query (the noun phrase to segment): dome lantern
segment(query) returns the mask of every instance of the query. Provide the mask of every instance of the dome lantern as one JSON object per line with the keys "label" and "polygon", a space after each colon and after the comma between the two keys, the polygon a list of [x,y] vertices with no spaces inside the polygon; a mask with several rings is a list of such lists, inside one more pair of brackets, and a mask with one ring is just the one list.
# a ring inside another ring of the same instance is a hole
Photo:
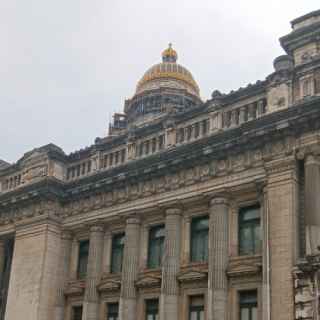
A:
{"label": "dome lantern", "polygon": [[162,59],[164,63],[167,62],[176,63],[178,56],[176,51],[172,48],[172,44],[170,42],[168,48],[163,51],[162,55]]}

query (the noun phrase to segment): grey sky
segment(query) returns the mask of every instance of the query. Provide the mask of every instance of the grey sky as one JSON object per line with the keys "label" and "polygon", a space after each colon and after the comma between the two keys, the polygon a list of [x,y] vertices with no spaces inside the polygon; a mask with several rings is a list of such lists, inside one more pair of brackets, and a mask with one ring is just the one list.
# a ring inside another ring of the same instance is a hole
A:
{"label": "grey sky", "polygon": [[226,1],[203,0],[54,0],[0,0],[0,158],[14,163],[27,151],[51,142],[61,146],[67,153],[93,143],[95,137],[105,135],[108,122],[113,112],[122,110],[124,99],[133,95],[137,81],[152,64],[159,62],[162,51],[171,41],[179,56],[179,62],[188,68],[193,74],[200,87],[203,99],[207,100],[214,89],[226,92],[265,78],[272,70],[272,62],[275,57],[283,53],[277,39],[291,31],[289,21],[299,16],[319,8],[319,0],[270,0],[266,1],[240,0]]}

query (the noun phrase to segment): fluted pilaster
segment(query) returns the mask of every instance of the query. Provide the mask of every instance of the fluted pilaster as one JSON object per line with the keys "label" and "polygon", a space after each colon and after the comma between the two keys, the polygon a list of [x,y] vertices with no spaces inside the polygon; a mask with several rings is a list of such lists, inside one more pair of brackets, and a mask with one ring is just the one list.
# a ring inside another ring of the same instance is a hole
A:
{"label": "fluted pilaster", "polygon": [[166,231],[165,236],[165,249],[163,263],[162,276],[161,300],[160,320],[173,320],[178,319],[178,307],[179,285],[177,281],[177,277],[180,267],[181,236],[181,209],[176,208],[166,209],[166,214],[165,227]]}
{"label": "fluted pilaster", "polygon": [[99,315],[99,295],[97,291],[97,285],[100,279],[102,262],[103,240],[104,233],[103,231],[103,227],[99,226],[91,226],[90,231],[89,253],[87,270],[86,287],[84,296],[83,313],[82,320],[97,320]]}
{"label": "fluted pilaster", "polygon": [[58,271],[57,280],[58,282],[57,287],[57,291],[55,311],[54,320],[64,320],[64,315],[65,301],[64,290],[69,275],[70,261],[71,257],[72,237],[71,233],[68,231],[63,231],[61,235],[60,255],[59,260],[60,261]]}
{"label": "fluted pilaster", "polygon": [[320,208],[320,162],[318,157],[310,154],[305,157],[305,213],[306,235],[306,254],[314,254],[318,253],[317,247],[320,246],[320,218],[319,214]]}
{"label": "fluted pilaster", "polygon": [[125,242],[124,255],[122,273],[121,289],[120,306],[120,320],[132,320],[136,319],[136,294],[135,281],[137,280],[139,264],[139,255],[140,233],[140,218],[136,217],[129,217],[127,220],[126,225]]}
{"label": "fluted pilaster", "polygon": [[209,237],[209,255],[208,278],[208,320],[227,320],[227,294],[228,284],[226,275],[226,271],[228,264],[228,199],[224,196],[219,196],[212,199],[210,202]]}
{"label": "fluted pilaster", "polygon": [[4,269],[5,257],[5,240],[2,240],[1,238],[0,243],[0,283],[2,283],[2,278]]}

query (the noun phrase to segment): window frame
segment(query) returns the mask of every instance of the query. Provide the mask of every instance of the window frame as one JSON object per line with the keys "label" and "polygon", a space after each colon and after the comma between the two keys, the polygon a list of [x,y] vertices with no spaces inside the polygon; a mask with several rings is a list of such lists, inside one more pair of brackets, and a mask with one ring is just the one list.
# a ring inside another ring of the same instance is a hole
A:
{"label": "window frame", "polygon": [[[84,240],[80,240],[78,244],[79,246],[78,260],[77,267],[77,279],[82,280],[86,278],[87,274],[88,263],[89,255],[89,251],[90,243],[88,239]],[[86,261],[86,263],[82,262],[82,260]],[[88,248],[82,248],[82,246],[85,247],[85,246]],[[86,255],[83,254],[86,253]],[[85,264],[85,268],[84,266]],[[82,269],[83,267],[83,271]]]}
{"label": "window frame", "polygon": [[[153,317],[152,318],[152,320],[156,320],[159,319],[159,299],[157,298],[153,298],[155,299],[146,299],[145,302],[145,319],[148,320],[149,320],[149,316]],[[151,303],[157,304],[157,308],[150,308],[150,304],[153,304]],[[148,307],[149,304],[149,309]]]}
{"label": "window frame", "polygon": [[[262,237],[261,226],[262,228],[261,221],[261,208],[260,204],[256,204],[252,205],[239,208],[238,215],[238,255],[241,256],[261,254],[261,241]],[[251,249],[245,248],[244,241],[242,238],[242,230],[246,229],[246,228],[250,230],[250,234],[251,238],[250,241],[251,245]],[[257,210],[259,213],[259,217],[245,221],[242,216],[249,210]],[[260,237],[256,240],[255,233],[257,228],[260,229],[259,232]]]}
{"label": "window frame", "polygon": [[[150,269],[156,269],[161,267],[162,265],[162,261],[164,253],[164,249],[165,235],[164,235],[160,237],[155,237],[157,236],[152,234],[156,234],[159,230],[163,229],[164,234],[165,232],[165,227],[164,223],[159,225],[153,226],[149,228],[148,237],[148,249],[147,264],[147,268]],[[151,250],[155,248],[156,247],[157,247],[159,254],[156,258],[157,258],[157,262],[152,264],[151,259]]]}
{"label": "window frame", "polygon": [[74,317],[76,316],[75,311],[76,310],[81,310],[81,315],[80,319],[82,318],[83,314],[83,305],[73,305],[72,308],[72,320],[78,320]]}
{"label": "window frame", "polygon": [[[110,302],[106,303],[106,309],[107,307],[106,314],[106,320],[118,320],[119,318],[119,303],[117,302]],[[111,312],[110,310],[110,306],[117,306],[117,311]]]}
{"label": "window frame", "polygon": [[[125,241],[125,233],[123,232],[115,234],[112,236],[111,253],[111,258],[110,269],[110,273],[114,274],[121,273],[122,271],[123,264],[123,260]],[[115,263],[115,259],[116,253],[119,254],[120,252],[121,260],[120,266],[116,266]],[[117,244],[115,243],[117,239],[123,239],[123,243],[121,244]]]}
{"label": "window frame", "polygon": [[[190,262],[193,263],[206,263],[208,262],[208,258],[209,236],[209,216],[207,215],[203,215],[201,216],[197,216],[192,218],[190,225]],[[205,246],[203,247],[203,251],[201,255],[201,258],[198,258],[198,256],[194,251],[194,241],[196,241],[196,237],[197,237],[197,241],[201,241]],[[200,230],[195,230],[195,225],[198,221],[202,221],[200,220],[207,220],[208,222],[208,227],[204,229]],[[205,257],[205,253],[206,251],[206,255]]]}
{"label": "window frame", "polygon": [[[192,318],[192,313],[195,312],[196,312],[196,316],[197,320],[202,320],[201,317],[201,312],[203,312],[203,319],[205,319],[205,299],[204,295],[191,295],[193,296],[189,296],[188,311],[188,319],[191,320]],[[203,304],[201,305],[192,305],[192,299],[194,299],[195,298],[200,298],[203,300]]]}
{"label": "window frame", "polygon": [[[238,306],[239,310],[239,320],[254,320],[252,317],[252,312],[255,307],[257,313],[258,315],[258,291],[257,289],[253,289],[251,290],[243,290],[238,292],[238,296],[239,304]],[[251,294],[254,293],[255,297],[255,302],[241,302],[241,295],[247,294]],[[249,318],[247,319],[242,319],[242,309],[244,309],[245,308],[249,310]]]}

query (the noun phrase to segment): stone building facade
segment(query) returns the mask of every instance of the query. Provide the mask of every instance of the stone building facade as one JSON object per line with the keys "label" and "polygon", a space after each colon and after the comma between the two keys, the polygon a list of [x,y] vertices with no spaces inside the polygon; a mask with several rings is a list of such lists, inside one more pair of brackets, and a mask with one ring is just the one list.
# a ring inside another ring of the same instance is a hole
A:
{"label": "stone building facade", "polygon": [[67,155],[57,146],[50,144],[30,151],[14,164],[0,162],[0,319],[11,320],[134,320],[138,319],[159,320],[286,320],[319,318],[319,282],[318,277],[320,232],[320,11],[315,11],[292,21],[292,32],[279,40],[286,53],[274,60],[274,72],[265,79],[226,94],[214,91],[210,100],[201,101],[198,86],[190,72],[177,63],[177,53],[171,46],[162,53],[162,62],[150,68],[138,83],[134,96],[125,102],[124,113],[115,115],[107,137],[97,138],[91,147]]}

